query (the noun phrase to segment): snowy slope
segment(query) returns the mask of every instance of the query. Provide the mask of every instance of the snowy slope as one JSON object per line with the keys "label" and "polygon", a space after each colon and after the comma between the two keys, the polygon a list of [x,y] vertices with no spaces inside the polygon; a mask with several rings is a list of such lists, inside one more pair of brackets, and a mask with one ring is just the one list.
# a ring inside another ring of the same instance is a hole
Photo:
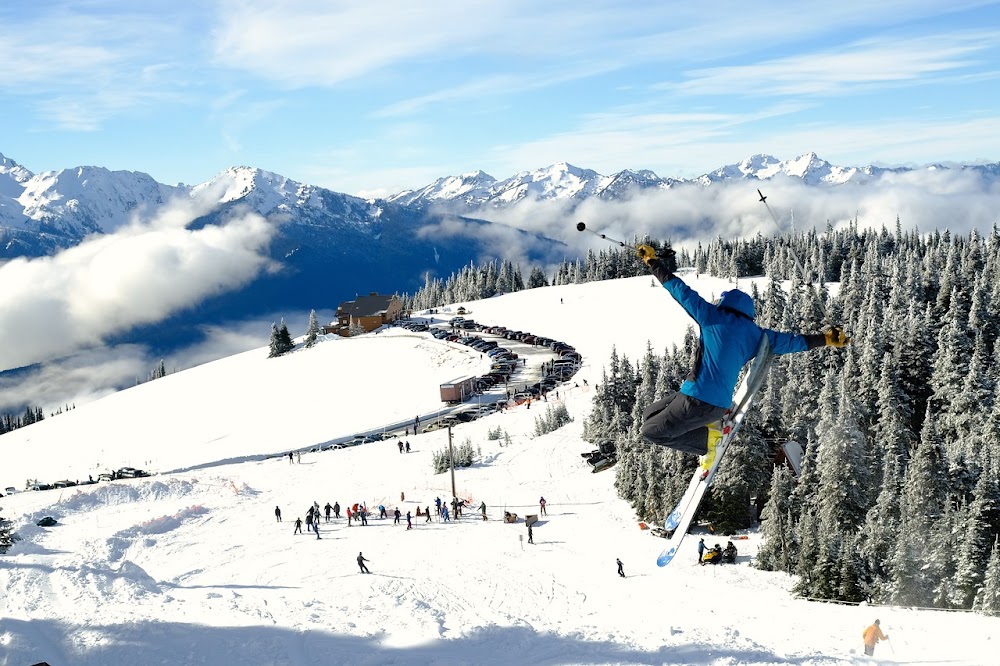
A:
{"label": "snowy slope", "polygon": [[[299,465],[282,458],[250,459],[253,455],[301,448],[436,409],[438,382],[474,369],[479,355],[399,329],[350,340],[329,340],[281,359],[267,359],[263,348],[145,384],[2,437],[5,455],[0,484],[18,483],[19,478],[130,453],[132,462],[199,469],[69,489],[19,493],[0,500],[23,539],[0,563],[0,664],[249,664],[798,664],[803,666],[862,663],[860,632],[878,616],[892,641],[876,650],[879,664],[992,664],[1000,621],[969,614],[818,604],[790,597],[791,578],[750,568],[757,536],[741,541],[737,566],[694,566],[696,538],[673,566],[660,570],[653,562],[662,542],[637,528],[632,510],[613,491],[613,472],[593,475],[578,454],[591,448],[579,438],[595,384],[612,346],[634,360],[650,338],[657,351],[681,339],[688,319],[648,277],[532,290],[467,304],[474,319],[563,338],[583,352],[587,364],[559,396],[576,421],[556,432],[534,438],[534,420],[546,403],[520,407],[454,428],[456,445],[468,439],[482,451],[482,463],[455,472],[458,495],[488,506],[490,521],[469,517],[449,524],[414,519],[414,530],[375,518],[364,528],[341,520],[322,525],[321,535],[293,535],[292,520],[310,504],[365,502],[413,512],[451,494],[450,476],[432,474],[431,455],[447,445],[444,431],[408,437],[414,452],[400,455],[394,440],[347,449],[304,454]],[[525,544],[525,528],[498,520],[504,508],[522,515],[536,512],[542,494],[550,509],[534,530],[535,544]],[[729,287],[724,280],[701,278],[690,282],[707,297]],[[644,325],[624,327],[608,312],[648,312]],[[356,573],[357,552],[370,559],[371,577]],[[510,447],[485,435],[498,427],[511,436]],[[60,520],[52,529],[33,525],[46,514]],[[380,383],[361,379],[375,370],[385,377]],[[616,556],[625,563],[625,579],[615,573]],[[284,523],[274,521],[274,506],[283,509]]]}

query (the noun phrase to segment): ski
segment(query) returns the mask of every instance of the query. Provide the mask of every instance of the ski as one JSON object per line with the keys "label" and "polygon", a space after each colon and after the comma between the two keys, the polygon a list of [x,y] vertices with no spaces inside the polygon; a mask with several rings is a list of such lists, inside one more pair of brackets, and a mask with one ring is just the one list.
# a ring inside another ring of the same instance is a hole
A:
{"label": "ski", "polygon": [[707,490],[730,444],[736,436],[752,404],[753,399],[766,377],[768,368],[773,357],[768,338],[764,334],[755,356],[735,394],[732,406],[722,421],[722,437],[717,445],[715,458],[708,470],[703,470],[700,465],[695,471],[687,489],[674,509],[665,520],[664,528],[669,535],[667,544],[657,559],[657,566],[664,567],[672,560],[685,536]]}

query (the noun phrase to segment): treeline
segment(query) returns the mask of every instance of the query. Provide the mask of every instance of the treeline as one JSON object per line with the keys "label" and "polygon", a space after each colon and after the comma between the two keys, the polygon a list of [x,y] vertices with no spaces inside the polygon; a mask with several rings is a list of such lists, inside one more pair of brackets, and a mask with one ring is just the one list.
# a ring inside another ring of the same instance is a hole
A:
{"label": "treeline", "polygon": [[[701,517],[725,533],[748,526],[750,497],[769,497],[761,515],[764,540],[756,565],[798,575],[797,592],[804,597],[1000,612],[1000,472],[1000,344],[1000,234],[994,226],[989,236],[903,233],[897,221],[896,232],[850,229],[730,242],[718,240],[687,259],[698,269],[731,277],[764,273],[770,278],[762,290],[752,289],[760,326],[795,332],[815,332],[830,324],[843,324],[854,338],[848,347],[778,357],[741,433],[716,477]],[[698,340],[692,329],[682,346],[658,353],[651,348],[635,363],[613,354],[597,389],[584,435],[591,441],[613,439],[619,452],[616,486],[643,520],[661,522],[687,486],[696,458],[642,444],[637,430],[643,408],[655,398],[680,387]],[[799,479],[772,463],[781,444],[792,439],[806,450]],[[841,282],[832,295],[820,279]],[[803,282],[798,265],[815,281]],[[777,281],[792,278],[786,289]]]}
{"label": "treeline", "polygon": [[19,415],[8,413],[0,414],[0,435],[37,422],[44,420],[45,416],[41,407],[33,407],[28,405],[23,413]]}
{"label": "treeline", "polygon": [[[500,294],[553,285],[571,284],[636,276],[645,274],[645,265],[635,260],[633,251],[614,246],[597,251],[589,250],[585,258],[572,261],[566,260],[555,268],[550,278],[540,266],[531,267],[526,281],[520,265],[506,260],[495,260],[479,266],[472,264],[444,279],[426,276],[424,286],[411,296],[404,295],[404,310],[420,310],[458,302],[465,302],[487,298]],[[694,258],[686,252],[681,252],[678,257],[678,266],[692,265]],[[653,242],[647,239],[635,239],[632,243]]]}

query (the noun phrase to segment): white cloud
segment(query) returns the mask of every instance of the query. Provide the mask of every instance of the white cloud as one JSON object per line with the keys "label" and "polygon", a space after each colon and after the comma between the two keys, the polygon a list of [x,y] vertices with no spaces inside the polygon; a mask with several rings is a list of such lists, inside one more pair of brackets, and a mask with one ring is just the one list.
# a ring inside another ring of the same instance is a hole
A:
{"label": "white cloud", "polygon": [[[647,193],[625,201],[587,200],[573,210],[565,201],[525,204],[511,211],[493,212],[491,218],[506,224],[521,226],[569,244],[569,254],[606,247],[606,242],[576,230],[576,221],[583,221],[593,230],[628,243],[647,234],[654,238],[670,239],[677,245],[693,249],[697,243],[707,244],[718,238],[747,238],[760,233],[766,236],[815,228],[823,231],[829,223],[839,227],[856,218],[860,227],[893,229],[897,215],[904,229],[928,232],[942,228],[963,235],[975,228],[985,234],[995,221],[1000,202],[1000,188],[987,186],[974,172],[923,170],[889,176],[879,184],[810,187],[795,179],[779,178],[766,181],[741,181],[707,187],[688,185]],[[763,190],[778,218],[777,226],[756,195],[757,186]]]}
{"label": "white cloud", "polygon": [[14,260],[0,266],[0,307],[5,313],[0,324],[0,368],[13,368],[72,353],[83,348],[98,346],[105,337],[141,324],[149,324],[211,296],[240,286],[268,267],[265,251],[274,231],[273,225],[258,215],[246,212],[233,216],[226,224],[189,231],[185,225],[205,212],[196,202],[169,206],[146,224],[135,224],[110,235],[93,237],[52,257]]}
{"label": "white cloud", "polygon": [[909,39],[870,39],[825,51],[801,54],[754,64],[698,69],[686,73],[687,80],[679,83],[661,84],[658,88],[688,95],[729,95],[740,94],[771,97],[783,95],[830,95],[848,92],[855,94],[871,87],[925,84],[939,81],[937,75],[967,69],[981,64],[985,50],[997,48],[1000,32],[968,32],[951,34],[938,34]]}

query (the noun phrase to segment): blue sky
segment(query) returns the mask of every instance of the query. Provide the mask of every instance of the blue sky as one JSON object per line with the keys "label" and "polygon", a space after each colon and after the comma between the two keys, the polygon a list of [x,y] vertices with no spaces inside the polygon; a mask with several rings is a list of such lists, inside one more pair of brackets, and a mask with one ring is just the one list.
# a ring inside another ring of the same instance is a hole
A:
{"label": "blue sky", "polygon": [[895,0],[828,3],[709,3],[582,2],[292,2],[276,0],[161,1],[74,0],[0,5],[0,92],[4,106],[0,151],[35,172],[86,165],[146,172],[166,184],[203,182],[230,165],[250,165],[344,193],[381,194],[423,186],[438,177],[481,169],[499,178],[565,161],[606,174],[626,168],[651,168],[661,176],[692,177],[759,152],[786,159],[811,151],[838,165],[1000,161],[1000,2]]}

